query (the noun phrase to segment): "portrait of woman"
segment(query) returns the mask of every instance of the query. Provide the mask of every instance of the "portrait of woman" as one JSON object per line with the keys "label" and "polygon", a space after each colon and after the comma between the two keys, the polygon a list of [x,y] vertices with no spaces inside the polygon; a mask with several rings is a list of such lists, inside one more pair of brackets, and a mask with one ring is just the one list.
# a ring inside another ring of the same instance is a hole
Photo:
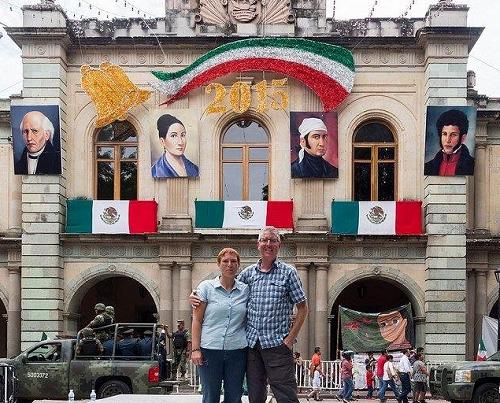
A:
{"label": "portrait of woman", "polygon": [[189,160],[184,154],[187,143],[187,135],[186,128],[182,122],[177,118],[169,114],[164,114],[157,120],[157,127],[159,139],[163,149],[163,153],[154,164],[151,169],[152,175],[155,178],[190,177],[195,177],[199,176],[199,171],[198,166]]}

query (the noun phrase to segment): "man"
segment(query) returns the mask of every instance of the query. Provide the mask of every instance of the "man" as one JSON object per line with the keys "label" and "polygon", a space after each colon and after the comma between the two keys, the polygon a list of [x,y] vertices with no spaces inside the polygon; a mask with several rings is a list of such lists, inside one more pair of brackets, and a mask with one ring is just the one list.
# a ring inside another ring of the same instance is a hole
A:
{"label": "man", "polygon": [[81,337],[77,344],[76,349],[76,353],[77,355],[94,357],[103,354],[103,347],[100,341],[95,337],[94,332],[91,328],[84,328],[81,332]]}
{"label": "man", "polygon": [[126,357],[134,357],[138,356],[138,340],[133,337],[134,329],[128,329],[125,331],[123,331],[123,339],[118,342],[116,348],[119,356]]}
{"label": "man", "polygon": [[328,149],[328,131],[326,126],[322,120],[318,118],[305,118],[302,122],[298,129],[300,136],[300,145],[301,149],[297,159],[292,163],[291,168],[292,178],[338,178],[338,169],[329,163],[324,157]]}
{"label": "man", "polygon": [[386,351],[382,351],[376,362],[376,374],[378,382],[378,386],[379,388],[383,385],[384,366],[387,360],[387,353]]}
{"label": "man", "polygon": [[20,129],[25,146],[20,158],[15,163],[15,174],[61,174],[61,159],[60,152],[53,147],[54,126],[51,121],[42,113],[38,111],[32,111],[25,114],[20,125]]}
{"label": "man", "polygon": [[152,353],[152,331],[148,329],[143,332],[143,338],[138,341],[137,347],[138,355],[144,358],[151,357]]}
{"label": "man", "polygon": [[[97,303],[94,308],[96,316],[94,318],[86,327],[96,330],[95,329],[102,327],[109,324],[107,320],[104,315],[105,309],[105,305],[102,303]],[[108,339],[108,333],[104,328],[99,330],[95,331],[95,336],[99,341],[104,342]]]}
{"label": "man", "polygon": [[177,330],[170,335],[167,332],[167,336],[172,339],[173,350],[174,360],[172,367],[172,371],[171,376],[174,381],[177,375],[177,370],[180,369],[181,379],[185,379],[186,369],[186,362],[189,357],[191,349],[191,336],[189,331],[185,327],[185,323],[183,319],[177,319]]}
{"label": "man", "polygon": [[404,349],[403,354],[400,360],[399,365],[399,376],[401,383],[402,388],[399,399],[399,402],[405,403],[409,403],[408,396],[411,391],[411,386],[410,379],[412,372],[412,367],[409,359],[410,353],[410,349]]}
{"label": "man", "polygon": [[466,114],[456,109],[452,109],[441,114],[436,123],[437,134],[439,138],[441,149],[434,157],[433,159],[425,163],[424,172],[425,175],[443,176],[468,175],[473,175],[474,171],[474,159],[471,155],[465,143],[469,126],[469,123]]}
{"label": "man", "polygon": [[396,386],[395,381],[398,377],[398,376],[393,364],[393,356],[389,354],[387,356],[387,360],[384,365],[383,372],[383,380],[380,388],[378,394],[378,396],[381,402],[385,402],[387,400],[385,396],[386,391],[388,386],[390,386],[398,402],[400,402],[400,396],[398,390]]}
{"label": "man", "polygon": [[[250,286],[250,296],[247,308],[247,323],[246,330],[249,349],[247,360],[247,380],[250,403],[262,403],[266,401],[268,380],[277,402],[291,402],[298,403],[292,346],[307,315],[308,311],[307,300],[296,270],[293,266],[287,264],[277,258],[281,243],[280,236],[276,228],[269,226],[262,229],[258,238],[257,247],[261,257],[258,262],[244,269],[237,278]],[[199,303],[199,298],[192,294],[189,301],[196,307]],[[296,315],[292,326],[290,326],[292,313],[295,305]]]}
{"label": "man", "polygon": [[165,380],[169,377],[170,373],[167,367],[167,345],[166,340],[168,332],[168,326],[164,324],[160,324],[156,329],[161,329],[158,338],[158,354],[159,370],[159,374],[160,380]]}

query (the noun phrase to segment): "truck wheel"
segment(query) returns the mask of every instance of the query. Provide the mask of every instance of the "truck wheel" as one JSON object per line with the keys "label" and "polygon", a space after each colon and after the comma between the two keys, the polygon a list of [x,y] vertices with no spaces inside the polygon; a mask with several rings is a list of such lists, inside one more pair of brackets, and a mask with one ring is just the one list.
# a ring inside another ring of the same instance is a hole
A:
{"label": "truck wheel", "polygon": [[96,396],[100,399],[116,395],[123,394],[131,394],[132,392],[131,388],[124,382],[119,380],[111,380],[103,383],[99,389]]}
{"label": "truck wheel", "polygon": [[486,383],[479,386],[475,391],[473,396],[472,403],[495,403],[499,401],[499,397],[498,386],[493,383]]}

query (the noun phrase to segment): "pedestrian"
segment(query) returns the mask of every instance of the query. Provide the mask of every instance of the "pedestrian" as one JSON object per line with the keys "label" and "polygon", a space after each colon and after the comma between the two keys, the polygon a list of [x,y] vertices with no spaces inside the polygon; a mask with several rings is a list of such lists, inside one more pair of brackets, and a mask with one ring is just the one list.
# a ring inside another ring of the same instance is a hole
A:
{"label": "pedestrian", "polygon": [[353,369],[352,354],[349,352],[344,352],[342,355],[343,358],[341,364],[341,379],[343,387],[340,393],[336,396],[337,400],[340,400],[345,403],[353,400],[352,395],[354,390],[353,375]]}
{"label": "pedestrian", "polygon": [[387,360],[387,351],[381,351],[380,355],[376,361],[376,375],[378,383],[378,384],[379,391],[383,383],[384,367],[385,364]]}
{"label": "pedestrian", "polygon": [[220,270],[220,275],[213,279],[202,281],[198,286],[196,291],[202,302],[198,308],[194,310],[192,324],[192,343],[191,360],[198,367],[202,385],[203,403],[219,403],[222,383],[224,383],[224,403],[240,403],[243,392],[243,383],[246,369],[247,349],[248,344],[246,338],[245,326],[246,322],[246,307],[250,292],[248,285],[235,279],[240,266],[240,254],[232,248],[223,248],[217,256],[217,264]]}
{"label": "pedestrian", "polygon": [[321,368],[321,364],[320,363],[313,366],[313,373],[311,374],[312,378],[312,391],[307,395],[306,396],[307,402],[313,396],[315,401],[319,401],[323,400],[320,395],[321,385],[321,381],[323,377],[324,379],[324,374]]}
{"label": "pedestrian", "polygon": [[393,364],[393,355],[387,355],[387,360],[384,365],[383,372],[382,384],[378,393],[378,396],[381,402],[385,402],[387,400],[385,396],[386,391],[388,386],[390,386],[396,398],[399,403],[399,394],[395,382],[396,379],[398,379],[398,376]]}
{"label": "pedestrian", "polygon": [[[412,350],[409,360],[412,367],[413,369],[413,365],[417,358],[417,354],[423,354],[424,350],[424,348],[419,346],[416,350]],[[412,375],[411,380],[411,386],[413,401],[416,401],[415,382]]]}
{"label": "pedestrian", "polygon": [[368,365],[366,365],[366,377],[367,395],[367,399],[371,399],[373,398],[374,380],[374,374],[372,366]]}
{"label": "pedestrian", "polygon": [[166,339],[167,341],[168,326],[164,324],[159,324],[156,328],[160,330],[158,337],[158,355],[159,371],[159,375],[160,381],[167,380],[170,375],[168,370],[167,357],[167,344]]}
{"label": "pedestrian", "polygon": [[405,403],[409,403],[408,396],[411,392],[411,385],[410,380],[412,373],[412,367],[409,360],[410,350],[404,349],[402,352],[403,354],[400,360],[399,365],[399,376],[401,383],[402,388],[400,396],[400,402]]}
{"label": "pedestrian", "polygon": [[[276,228],[269,226],[263,228],[259,234],[257,245],[260,254],[260,258],[258,262],[244,269],[236,279],[250,286],[250,295],[247,307],[247,316],[246,333],[249,349],[247,360],[247,378],[250,403],[262,403],[266,401],[268,381],[275,397],[278,402],[298,403],[297,386],[294,370],[294,363],[292,350],[293,344],[308,313],[307,299],[296,269],[277,258],[281,243],[280,235]],[[188,299],[195,308],[200,304],[200,299],[192,293]],[[297,315],[291,327],[291,318],[295,306]]]}
{"label": "pedestrian", "polygon": [[314,376],[314,372],[316,367],[322,368],[321,367],[321,351],[319,346],[315,347],[314,352],[311,358],[309,369],[309,376],[311,381],[311,383]]}
{"label": "pedestrian", "polygon": [[167,336],[172,339],[173,351],[174,360],[173,361],[171,377],[172,381],[177,379],[177,371],[180,370],[181,375],[180,379],[184,380],[186,375],[187,367],[186,368],[187,359],[189,358],[191,349],[191,335],[189,331],[185,327],[185,323],[183,319],[177,319],[177,330],[170,335],[167,332]]}
{"label": "pedestrian", "polygon": [[413,365],[413,377],[415,384],[415,402],[425,403],[425,397],[427,389],[427,383],[428,371],[424,362],[424,357],[423,353],[417,353],[416,360]]}
{"label": "pedestrian", "polygon": [[304,379],[305,374],[304,371],[304,365],[303,360],[300,354],[300,352],[294,352],[295,371],[296,377],[300,385]]}

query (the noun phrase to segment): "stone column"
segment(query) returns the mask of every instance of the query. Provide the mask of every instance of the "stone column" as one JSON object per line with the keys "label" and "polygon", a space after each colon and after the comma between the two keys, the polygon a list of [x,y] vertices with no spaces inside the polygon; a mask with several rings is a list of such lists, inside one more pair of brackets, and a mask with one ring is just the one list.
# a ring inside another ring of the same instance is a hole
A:
{"label": "stone column", "polygon": [[191,329],[191,307],[189,303],[188,298],[192,290],[192,263],[182,262],[184,263],[178,263],[179,269],[179,290],[178,313],[178,319],[184,319],[186,328]]}
{"label": "stone column", "polygon": [[[305,320],[299,333],[297,340],[297,344],[295,350],[296,351],[300,352],[303,358],[307,358],[310,351],[309,342],[309,314]],[[308,290],[309,286],[308,277],[308,265],[300,263],[295,265],[298,272],[299,277],[302,283],[306,295],[309,295]],[[309,309],[312,302],[308,299]]]}
{"label": "stone column", "polygon": [[475,308],[475,319],[472,326],[475,330],[474,345],[474,349],[476,349],[482,336],[481,334],[482,324],[482,316],[488,314],[487,309],[487,302],[488,298],[487,293],[487,271],[483,270],[476,270],[476,278],[475,301],[476,301]]}
{"label": "stone column", "polygon": [[8,319],[7,324],[7,357],[11,357],[20,353],[21,341],[21,270],[19,266],[9,266],[9,284],[8,288],[9,292],[9,298],[7,310]]}
{"label": "stone column", "polygon": [[295,186],[302,188],[299,192],[296,191],[300,198],[299,200],[300,212],[297,223],[297,230],[302,231],[319,231],[321,230],[328,231],[328,223],[324,213],[324,204],[323,199],[324,187],[323,180],[317,179],[301,179]]}
{"label": "stone column", "polygon": [[466,316],[466,323],[468,323],[466,337],[468,341],[467,348],[467,355],[466,359],[471,360],[475,359],[475,341],[476,343],[475,334],[476,322],[475,322],[476,288],[476,274],[475,270],[471,270],[467,272],[467,286],[466,284],[467,296],[466,303],[467,307]]}
{"label": "stone column", "polygon": [[474,230],[478,232],[488,232],[489,208],[489,171],[490,169],[488,155],[486,147],[487,128],[485,123],[477,124],[476,133],[475,168],[474,183],[475,196],[474,201]]}
{"label": "stone column", "polygon": [[328,289],[328,271],[329,265],[326,263],[315,263],[316,275],[316,297],[315,310],[316,314],[315,327],[315,346],[321,347],[322,352],[325,357],[329,357],[329,340],[327,340],[328,332]]}
{"label": "stone column", "polygon": [[23,8],[23,28],[14,34],[15,40],[22,47],[23,75],[23,83],[22,98],[13,99],[12,105],[55,105],[59,107],[60,117],[60,145],[62,161],[62,173],[51,175],[22,175],[22,227],[21,288],[22,307],[21,336],[21,351],[41,339],[43,331],[51,338],[64,331],[63,309],[64,305],[64,285],[63,254],[58,235],[64,231],[68,159],[66,154],[68,110],[67,63],[66,49],[72,41],[67,34],[67,22],[65,14],[57,5],[48,2],[43,5],[29,5]]}
{"label": "stone column", "polygon": [[173,263],[160,263],[159,266],[160,275],[159,278],[160,302],[160,306],[159,319],[160,322],[168,325],[169,329],[173,329],[174,322],[172,307],[173,298],[172,289],[172,279]]}

